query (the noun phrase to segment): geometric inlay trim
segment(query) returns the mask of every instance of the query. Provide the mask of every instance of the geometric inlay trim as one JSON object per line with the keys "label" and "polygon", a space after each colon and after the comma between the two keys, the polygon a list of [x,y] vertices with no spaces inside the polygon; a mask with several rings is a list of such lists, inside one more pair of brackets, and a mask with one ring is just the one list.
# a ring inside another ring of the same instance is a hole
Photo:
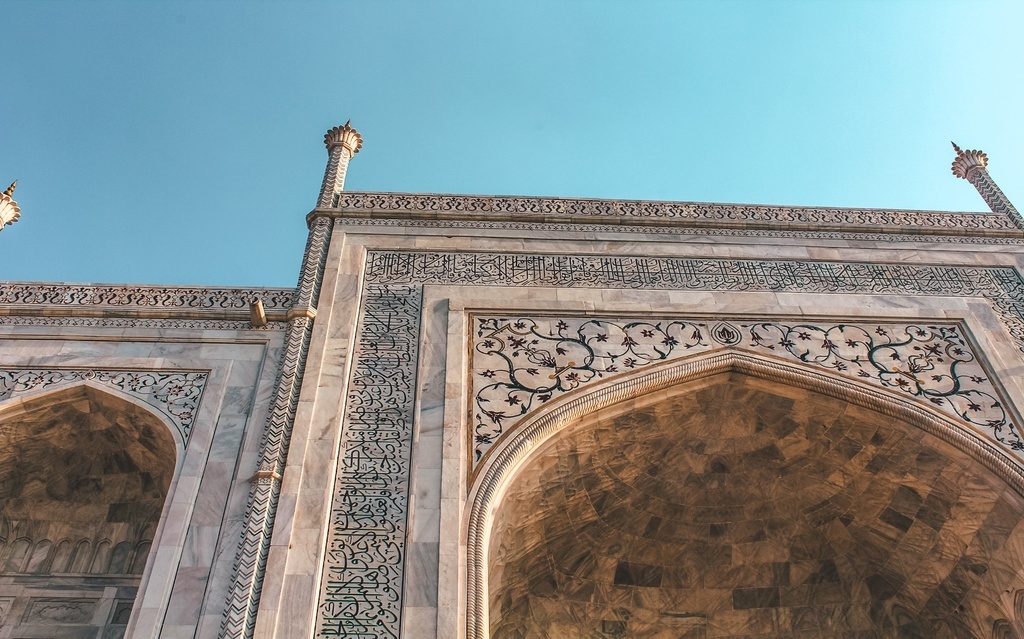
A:
{"label": "geometric inlay trim", "polygon": [[[812,227],[802,230],[792,230],[773,228],[731,228],[696,226],[681,227],[677,225],[663,226],[581,223],[559,223],[545,222],[544,228],[552,232],[638,233],[659,235],[688,236],[787,237],[806,239],[860,240],[894,242],[919,242],[973,244],[1024,244],[1024,238],[1011,236],[926,234],[907,229],[899,232],[878,233],[865,230],[855,232],[847,230],[817,230]],[[340,217],[336,219],[345,226],[394,226],[414,228],[474,228],[536,231],[537,222],[498,221],[488,220],[431,219]]]}
{"label": "geometric inlay trim", "polygon": [[187,445],[198,410],[204,388],[209,376],[208,372],[179,372],[110,370],[92,369],[1,369],[0,374],[0,401],[32,391],[54,386],[66,385],[82,381],[90,381],[111,387],[138,399],[156,409],[173,423],[184,445]]}
{"label": "geometric inlay trim", "polygon": [[608,378],[648,367],[652,364],[728,347],[762,353],[808,365],[923,401],[946,414],[970,424],[1011,451],[1024,450],[1019,427],[1010,417],[988,373],[957,325],[922,323],[792,323],[754,320],[647,319],[635,320],[533,316],[493,317],[473,317],[472,375],[473,433],[471,468],[476,469],[497,441],[531,413],[553,399]]}

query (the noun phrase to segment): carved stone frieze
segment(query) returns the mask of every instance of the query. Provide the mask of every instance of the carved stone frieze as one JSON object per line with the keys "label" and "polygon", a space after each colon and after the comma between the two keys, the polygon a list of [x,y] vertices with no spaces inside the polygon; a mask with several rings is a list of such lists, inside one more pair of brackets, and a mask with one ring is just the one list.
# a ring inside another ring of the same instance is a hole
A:
{"label": "carved stone frieze", "polygon": [[204,330],[259,331],[286,331],[287,324],[280,322],[270,322],[264,326],[255,327],[248,321],[239,321],[215,319],[141,318],[106,317],[0,315],[0,326],[47,326],[80,327],[135,328]]}
{"label": "carved stone frieze", "polygon": [[183,445],[187,445],[209,373],[201,371],[143,371],[84,369],[0,369],[0,401],[45,388],[67,385],[89,380],[102,386],[108,386],[140,400],[156,409],[175,425]]}
{"label": "carved stone frieze", "polygon": [[252,289],[188,288],[153,286],[121,286],[20,283],[5,283],[0,288],[0,306],[38,307],[45,306],[138,309],[229,310],[248,311],[249,300],[257,297],[261,299],[268,310],[289,310],[293,305],[295,294],[294,289]]}
{"label": "carved stone frieze", "polygon": [[978,429],[1010,451],[1024,450],[1019,427],[1010,416],[999,392],[958,325],[940,324],[793,323],[753,320],[648,319],[635,320],[531,316],[527,317],[473,317],[472,412],[474,418],[471,467],[476,469],[495,444],[529,414],[566,393],[655,364],[724,348],[741,349],[801,363],[920,400]]}
{"label": "carved stone frieze", "polygon": [[453,218],[475,216],[542,222],[592,221],[598,222],[614,220],[618,225],[671,222],[679,226],[701,226],[768,227],[780,229],[827,227],[836,230],[893,233],[939,234],[1018,233],[1017,225],[1004,215],[950,212],[782,206],[655,201],[554,198],[531,197],[342,192],[334,198],[332,210],[353,216],[395,214],[416,217],[444,216]]}

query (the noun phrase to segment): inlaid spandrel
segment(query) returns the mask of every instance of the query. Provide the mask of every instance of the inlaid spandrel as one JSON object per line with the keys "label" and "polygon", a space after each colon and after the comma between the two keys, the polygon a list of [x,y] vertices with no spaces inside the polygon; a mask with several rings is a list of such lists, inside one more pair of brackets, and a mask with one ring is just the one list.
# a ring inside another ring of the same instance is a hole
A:
{"label": "inlaid spandrel", "polygon": [[755,319],[629,318],[476,315],[473,319],[473,358],[472,363],[473,467],[477,468],[499,439],[528,417],[565,394],[666,362],[727,348],[743,350],[804,365],[914,399],[974,427],[1012,452],[1024,450],[1020,429],[991,374],[976,355],[962,325],[925,322],[897,323],[772,321]]}

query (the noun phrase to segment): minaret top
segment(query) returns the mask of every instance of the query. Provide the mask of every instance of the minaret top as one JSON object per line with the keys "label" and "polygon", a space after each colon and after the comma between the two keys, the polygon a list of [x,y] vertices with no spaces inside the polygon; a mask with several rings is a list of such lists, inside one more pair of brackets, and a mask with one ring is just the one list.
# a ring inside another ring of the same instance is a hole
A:
{"label": "minaret top", "polygon": [[970,150],[964,151],[957,144],[950,142],[957,154],[951,166],[952,173],[958,178],[967,179],[968,173],[975,168],[980,168],[984,169],[987,165],[987,156],[982,150]]}
{"label": "minaret top", "polygon": [[0,229],[7,225],[12,224],[20,218],[20,209],[17,204],[13,199],[13,195],[17,182],[16,179],[0,196]]}
{"label": "minaret top", "polygon": [[324,140],[328,150],[340,145],[347,149],[351,157],[359,151],[362,145],[362,139],[360,134],[352,127],[349,120],[342,126],[331,128],[325,135]]}

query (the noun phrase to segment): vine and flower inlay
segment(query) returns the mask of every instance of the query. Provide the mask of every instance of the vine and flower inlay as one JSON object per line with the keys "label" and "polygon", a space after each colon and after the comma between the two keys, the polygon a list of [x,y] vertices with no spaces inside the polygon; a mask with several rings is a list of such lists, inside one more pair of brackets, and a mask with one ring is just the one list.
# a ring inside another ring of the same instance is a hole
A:
{"label": "vine and flower inlay", "polygon": [[544,317],[478,317],[474,317],[473,369],[473,466],[477,467],[494,444],[532,411],[566,393],[607,378],[662,362],[723,348],[737,348],[798,362],[915,398],[982,431],[1012,451],[1024,450],[1018,426],[1012,421],[989,375],[973,352],[960,326],[932,324],[789,323],[768,321],[626,320]]}

